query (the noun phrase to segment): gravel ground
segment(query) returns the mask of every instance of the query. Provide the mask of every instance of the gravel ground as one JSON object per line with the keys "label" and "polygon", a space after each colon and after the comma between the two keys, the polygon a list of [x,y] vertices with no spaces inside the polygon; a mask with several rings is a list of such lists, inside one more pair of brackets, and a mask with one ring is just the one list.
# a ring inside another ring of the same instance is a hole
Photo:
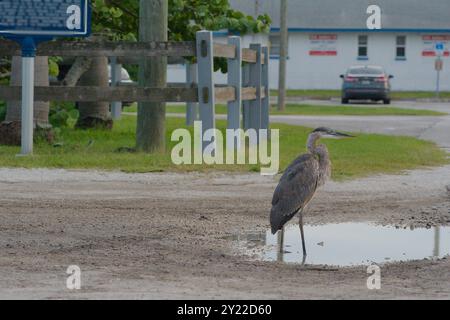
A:
{"label": "gravel ground", "polygon": [[[135,174],[50,170],[0,169],[0,298],[91,299],[99,298],[144,299],[189,298],[238,299],[367,298],[384,299],[407,298],[450,298],[450,259],[417,261],[384,265],[382,269],[382,290],[370,292],[366,287],[367,273],[364,267],[329,269],[323,267],[290,265],[252,261],[236,252],[230,235],[249,230],[261,231],[267,228],[271,197],[278,177],[262,177],[256,174],[170,174]],[[446,188],[450,181],[450,166],[442,168],[416,171],[396,176],[381,176],[341,183],[331,182],[321,191],[310,206],[305,220],[306,224],[321,224],[333,222],[368,221],[376,223],[403,226],[423,226],[446,225],[450,224],[450,198]],[[77,291],[66,290],[66,270],[69,265],[79,265],[82,271],[82,289]]]}

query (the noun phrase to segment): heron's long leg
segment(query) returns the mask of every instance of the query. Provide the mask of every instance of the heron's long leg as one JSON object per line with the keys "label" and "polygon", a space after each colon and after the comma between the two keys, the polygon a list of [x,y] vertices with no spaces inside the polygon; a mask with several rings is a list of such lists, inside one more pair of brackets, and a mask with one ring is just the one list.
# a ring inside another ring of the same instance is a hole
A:
{"label": "heron's long leg", "polygon": [[299,226],[301,234],[302,241],[303,253],[304,257],[306,257],[307,256],[305,240],[304,230],[303,223],[303,212],[300,212],[299,217]]}
{"label": "heron's long leg", "polygon": [[278,236],[278,240],[279,252],[280,256],[278,258],[279,261],[281,261],[283,260],[284,246],[284,233],[285,229],[284,227],[279,231]]}

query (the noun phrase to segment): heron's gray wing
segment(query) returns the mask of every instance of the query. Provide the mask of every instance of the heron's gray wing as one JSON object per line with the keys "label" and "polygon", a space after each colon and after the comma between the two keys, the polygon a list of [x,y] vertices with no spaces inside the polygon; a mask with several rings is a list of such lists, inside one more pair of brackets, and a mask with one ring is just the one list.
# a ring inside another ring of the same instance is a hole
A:
{"label": "heron's gray wing", "polygon": [[317,189],[319,178],[319,164],[316,158],[310,154],[305,154],[296,159],[286,170],[281,179],[275,191],[272,202],[271,219],[272,231],[275,232],[281,229],[288,221],[292,219],[299,210],[304,208],[312,198]]}

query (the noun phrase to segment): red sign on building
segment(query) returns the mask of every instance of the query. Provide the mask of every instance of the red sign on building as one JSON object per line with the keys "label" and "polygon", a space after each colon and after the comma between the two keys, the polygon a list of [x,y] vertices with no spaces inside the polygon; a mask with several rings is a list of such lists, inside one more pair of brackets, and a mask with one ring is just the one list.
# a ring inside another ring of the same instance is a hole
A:
{"label": "red sign on building", "polygon": [[310,56],[337,56],[337,42],[338,36],[334,34],[316,34],[314,35],[310,35],[310,50],[309,52]]}
{"label": "red sign on building", "polygon": [[445,49],[444,48],[443,56],[448,57],[450,57],[450,52],[449,48],[450,42],[450,35],[425,35],[421,38],[423,39],[423,44],[424,48],[422,52],[422,56],[427,57],[436,57],[436,45],[437,43],[441,43],[443,44]]}

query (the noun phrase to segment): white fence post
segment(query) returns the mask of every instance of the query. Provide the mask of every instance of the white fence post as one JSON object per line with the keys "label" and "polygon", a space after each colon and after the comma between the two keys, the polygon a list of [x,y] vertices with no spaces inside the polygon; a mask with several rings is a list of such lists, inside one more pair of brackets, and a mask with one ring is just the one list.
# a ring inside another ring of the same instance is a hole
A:
{"label": "white fence post", "polygon": [[[119,86],[122,80],[122,65],[118,63],[117,62],[117,57],[112,57],[110,60],[111,79],[111,83],[110,85],[111,87],[115,87]],[[113,120],[117,120],[121,118],[122,112],[122,101],[111,102],[111,116]]]}
{"label": "white fence post", "polygon": [[22,56],[22,98],[21,141],[21,151],[20,155],[23,156],[29,155],[33,153],[34,135],[34,95],[35,73],[35,57],[27,56]]}
{"label": "white fence post", "polygon": [[[241,128],[241,116],[242,94],[242,60],[241,37],[237,36],[233,36],[228,38],[228,44],[236,46],[236,57],[233,59],[228,59],[228,86],[235,87],[235,101],[228,101],[227,116],[227,128],[229,129],[236,130]],[[241,144],[241,137],[237,137],[235,141],[227,141],[227,146],[230,150],[234,145],[238,151]]]}
{"label": "white fence post", "polygon": [[[197,65],[189,62],[186,62],[186,80],[187,86],[191,88],[195,86],[198,83]],[[198,120],[198,104],[193,102],[188,102],[186,105],[187,109],[186,114],[186,122],[187,126],[192,126],[194,123],[194,121]]]}
{"label": "white fence post", "polygon": [[[249,116],[250,108],[250,101],[246,100],[244,101],[243,102],[243,124],[244,130],[248,130],[250,127],[249,118],[250,120],[250,114]],[[248,87],[250,86],[249,82],[250,74],[250,64],[247,63],[243,66],[242,71],[242,75],[243,87]]]}
{"label": "white fence post", "polygon": [[270,120],[270,94],[269,71],[269,47],[262,47],[262,53],[264,56],[264,63],[262,66],[262,85],[265,91],[265,96],[262,100],[261,123],[261,129],[269,130]]}
{"label": "white fence post", "polygon": [[[199,31],[196,38],[197,52],[198,76],[199,74],[198,85],[199,106],[200,112],[200,120],[202,123],[202,136],[203,146],[202,150],[204,151],[207,146],[212,143],[203,141],[204,133],[208,130],[216,128],[215,123],[215,96],[214,73],[214,63],[213,40],[213,33],[209,31]],[[215,142],[215,137],[213,137],[213,138]]]}
{"label": "white fence post", "polygon": [[249,114],[249,127],[258,131],[261,127],[261,111],[262,103],[261,96],[262,74],[262,63],[261,59],[262,55],[262,48],[261,44],[251,44],[249,49],[256,51],[257,56],[256,63],[250,65],[250,72],[249,85],[256,88],[256,99],[250,101]]}

